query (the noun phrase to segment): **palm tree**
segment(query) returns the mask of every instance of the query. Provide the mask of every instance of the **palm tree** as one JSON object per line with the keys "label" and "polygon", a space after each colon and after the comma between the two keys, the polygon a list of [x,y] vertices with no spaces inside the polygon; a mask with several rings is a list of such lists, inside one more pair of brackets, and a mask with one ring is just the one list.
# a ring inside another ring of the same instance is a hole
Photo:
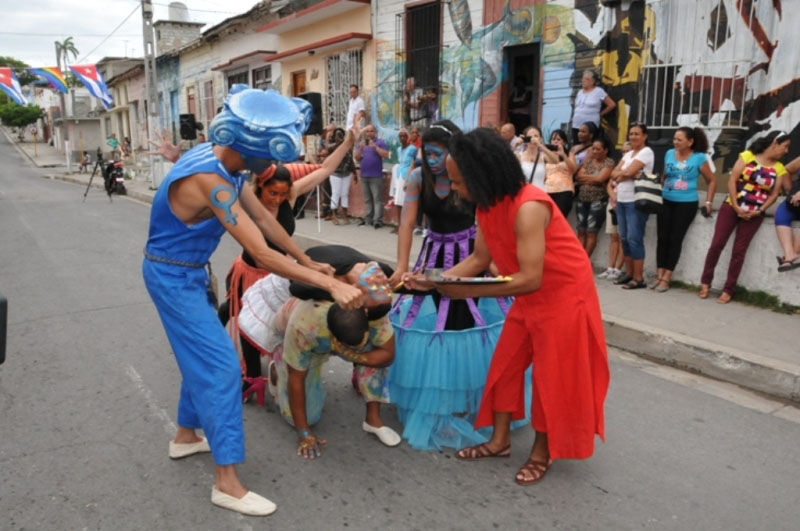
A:
{"label": "palm tree", "polygon": [[[76,59],[79,54],[79,52],[75,46],[72,36],[66,38],[61,42],[57,41],[55,42],[58,68],[61,68],[63,59],[63,67],[62,72],[65,76],[65,78],[72,78],[73,77],[69,74],[68,65],[69,56],[72,55],[72,59]],[[66,80],[75,82],[71,79]]]}

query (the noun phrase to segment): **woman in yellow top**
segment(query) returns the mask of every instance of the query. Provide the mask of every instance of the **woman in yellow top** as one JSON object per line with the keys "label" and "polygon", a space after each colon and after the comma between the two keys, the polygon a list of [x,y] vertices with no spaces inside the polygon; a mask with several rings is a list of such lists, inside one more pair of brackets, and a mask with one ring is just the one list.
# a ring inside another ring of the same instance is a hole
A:
{"label": "woman in yellow top", "polygon": [[717,302],[723,304],[730,302],[750,243],[761,224],[766,211],[775,201],[780,191],[778,184],[786,173],[786,169],[779,160],[789,151],[790,137],[786,132],[774,131],[752,143],[749,149],[741,153],[731,172],[728,184],[728,197],[718,212],[713,238],[707,254],[701,280],[700,299],[708,297],[715,269],[721,253],[732,233],[736,231],[726,282]]}

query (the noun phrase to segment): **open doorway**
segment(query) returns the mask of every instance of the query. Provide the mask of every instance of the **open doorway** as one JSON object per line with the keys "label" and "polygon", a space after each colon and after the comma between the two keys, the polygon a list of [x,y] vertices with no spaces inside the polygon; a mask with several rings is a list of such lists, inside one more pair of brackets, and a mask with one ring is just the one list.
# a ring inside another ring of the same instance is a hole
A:
{"label": "open doorway", "polygon": [[521,134],[524,129],[531,124],[539,125],[539,98],[540,46],[538,42],[523,45],[504,47],[504,63],[508,73],[508,82],[501,108],[501,115],[514,125],[517,133]]}

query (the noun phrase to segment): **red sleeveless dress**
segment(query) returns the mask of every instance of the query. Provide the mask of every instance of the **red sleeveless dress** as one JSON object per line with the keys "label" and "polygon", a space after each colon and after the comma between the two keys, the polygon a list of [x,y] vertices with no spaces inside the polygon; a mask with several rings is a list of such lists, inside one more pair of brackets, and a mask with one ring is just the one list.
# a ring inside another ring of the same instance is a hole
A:
{"label": "red sleeveless dress", "polygon": [[547,194],[531,185],[525,185],[515,197],[508,197],[486,210],[477,210],[477,221],[494,262],[503,276],[519,272],[516,236],[514,227],[517,211],[525,201],[545,202],[551,210],[551,219],[545,230],[544,270],[540,289],[525,295],[517,296],[510,310],[492,359],[475,427],[479,428],[493,424],[493,412],[511,412],[513,420],[524,419],[524,371],[533,362],[532,424],[535,430],[547,433],[551,459],[588,458],[593,454],[595,434],[604,437],[603,405],[610,378],[601,312],[590,261],[564,217]]}

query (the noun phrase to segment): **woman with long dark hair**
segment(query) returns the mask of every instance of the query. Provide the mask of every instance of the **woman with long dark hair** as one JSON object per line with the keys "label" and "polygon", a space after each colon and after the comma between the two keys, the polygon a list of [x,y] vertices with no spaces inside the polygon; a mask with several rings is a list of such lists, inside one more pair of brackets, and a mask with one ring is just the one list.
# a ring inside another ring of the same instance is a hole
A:
{"label": "woman with long dark hair", "polygon": [[[404,426],[403,436],[415,449],[438,449],[444,446],[457,448],[486,441],[485,435],[472,431],[471,424],[475,417],[492,353],[492,348],[499,335],[505,314],[496,299],[451,300],[438,294],[417,293],[397,301],[391,318],[396,332],[396,357],[389,373],[390,395]],[[470,253],[475,239],[475,206],[451,191],[445,163],[450,138],[461,130],[449,120],[441,120],[424,130],[422,136],[422,166],[413,170],[409,175],[399,231],[397,268],[389,281],[394,287],[401,283],[402,274],[408,272],[413,229],[418,210],[423,210],[430,226],[413,271],[420,272],[453,267]]]}
{"label": "woman with long dark hair", "polygon": [[680,257],[683,240],[698,211],[699,196],[698,189],[699,178],[701,174],[707,184],[706,200],[703,206],[707,216],[711,216],[713,200],[716,188],[716,181],[706,154],[709,148],[708,139],[701,128],[679,127],[673,135],[673,149],[668,150],[665,156],[662,197],[663,201],[662,209],[657,217],[657,280],[649,287],[658,292],[665,292],[669,289],[671,277]]}
{"label": "woman with long dark hair", "polygon": [[726,305],[733,297],[749,244],[763,221],[765,212],[775,201],[780,191],[779,182],[787,172],[780,160],[788,151],[790,143],[790,135],[781,131],[773,131],[752,143],[748,150],[741,153],[731,172],[728,182],[728,197],[718,212],[714,233],[706,258],[701,280],[700,299],[708,297],[716,266],[721,253],[732,233],[736,232],[729,265],[727,279],[717,302]]}
{"label": "woman with long dark hair", "polygon": [[611,172],[615,165],[613,160],[608,156],[611,145],[609,141],[604,135],[593,142],[589,154],[583,161],[577,172],[576,181],[579,185],[576,204],[576,212],[578,239],[590,258],[596,246],[598,233],[605,222],[606,212],[609,197],[606,188]]}
{"label": "woman with long dark hair", "polygon": [[[493,355],[475,427],[494,426],[491,438],[487,443],[463,449],[455,454],[461,460],[510,456],[510,422],[525,417],[524,391],[526,368],[533,364],[533,398],[530,420],[537,435],[528,458],[514,478],[520,485],[531,485],[543,479],[554,459],[585,459],[593,454],[595,435],[604,436],[603,405],[608,387],[609,373],[602,319],[590,261],[564,217],[556,213],[553,201],[539,189],[524,183],[523,175],[508,146],[489,129],[478,129],[464,135],[455,135],[451,143],[447,167],[452,189],[461,197],[476,204],[478,228],[473,252],[459,264],[445,272],[444,276],[463,277],[479,274],[493,262],[501,274],[511,277],[508,282],[479,285],[461,284],[436,284],[437,291],[450,298],[515,296]],[[403,278],[410,286],[420,289],[432,286],[422,275],[405,274]]]}
{"label": "woman with long dark hair", "polygon": [[577,165],[580,166],[589,154],[594,141],[598,139],[601,135],[599,128],[592,121],[581,124],[577,131],[576,136],[577,140],[570,150],[570,154],[574,159]]}

